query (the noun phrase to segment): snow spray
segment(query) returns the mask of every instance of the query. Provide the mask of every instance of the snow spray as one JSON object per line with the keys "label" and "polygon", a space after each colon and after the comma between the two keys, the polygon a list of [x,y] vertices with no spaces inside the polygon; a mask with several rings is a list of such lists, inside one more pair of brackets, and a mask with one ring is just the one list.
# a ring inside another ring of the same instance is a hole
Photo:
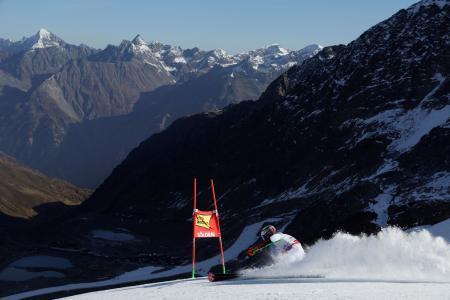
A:
{"label": "snow spray", "polygon": [[364,235],[356,236],[345,233],[338,232],[330,240],[320,240],[306,250],[307,254],[302,260],[291,257],[288,252],[285,256],[278,257],[273,265],[257,269],[249,269],[243,271],[244,276],[257,277],[289,277],[322,276],[326,278],[341,279],[358,279],[365,280],[450,282],[450,244],[444,239],[440,237],[434,237],[431,233],[424,229],[407,233],[398,228],[390,227],[382,230],[377,234],[368,236]]}

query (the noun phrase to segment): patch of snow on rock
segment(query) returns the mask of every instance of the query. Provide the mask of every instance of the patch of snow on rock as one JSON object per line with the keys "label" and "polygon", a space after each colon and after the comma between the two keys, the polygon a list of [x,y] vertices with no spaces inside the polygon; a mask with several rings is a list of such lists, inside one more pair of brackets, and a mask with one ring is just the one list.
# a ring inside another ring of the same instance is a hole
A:
{"label": "patch of snow on rock", "polygon": [[108,230],[95,230],[91,231],[92,238],[102,239],[112,241],[130,241],[135,239],[136,238],[132,235],[128,233],[112,231]]}
{"label": "patch of snow on rock", "polygon": [[411,192],[410,196],[414,198],[417,201],[431,200],[450,201],[450,172],[438,172],[429,178],[428,181],[425,185],[417,187]]}
{"label": "patch of snow on rock", "polygon": [[434,128],[445,125],[448,121],[450,117],[450,104],[437,109],[430,109],[425,107],[427,102],[439,89],[445,80],[445,78],[442,74],[438,73],[432,78],[439,83],[423,98],[421,102],[416,108],[409,110],[398,109],[386,110],[359,123],[366,125],[373,127],[365,132],[357,139],[356,143],[375,135],[381,135],[386,134],[393,140],[389,146],[389,150],[402,153],[407,151],[414,147],[418,142]]}

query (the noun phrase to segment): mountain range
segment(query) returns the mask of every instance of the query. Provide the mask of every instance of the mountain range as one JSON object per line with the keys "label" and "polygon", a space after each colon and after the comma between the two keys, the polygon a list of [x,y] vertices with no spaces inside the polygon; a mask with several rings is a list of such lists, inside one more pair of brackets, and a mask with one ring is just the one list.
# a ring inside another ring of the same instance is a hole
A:
{"label": "mountain range", "polygon": [[124,40],[119,46],[109,45],[103,50],[93,49],[83,45],[70,45],[49,31],[41,29],[35,35],[16,42],[1,40],[0,48],[0,150],[51,176],[62,178],[81,186],[95,187],[107,177],[115,166],[123,160],[129,152],[147,137],[165,128],[174,120],[185,115],[212,110],[246,99],[256,99],[272,80],[291,67],[316,54],[322,46],[312,45],[298,51],[291,51],[275,45],[231,56],[221,49],[206,51],[196,48],[186,49],[157,42],[148,43],[138,35],[131,41]]}

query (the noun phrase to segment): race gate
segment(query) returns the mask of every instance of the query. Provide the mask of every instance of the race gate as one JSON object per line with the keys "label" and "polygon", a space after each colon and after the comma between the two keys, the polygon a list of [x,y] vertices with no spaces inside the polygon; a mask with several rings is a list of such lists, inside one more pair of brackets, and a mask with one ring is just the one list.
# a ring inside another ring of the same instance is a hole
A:
{"label": "race gate", "polygon": [[218,238],[220,247],[222,268],[223,274],[226,274],[225,265],[224,253],[223,249],[221,232],[220,228],[219,217],[213,179],[210,180],[213,201],[215,210],[211,211],[201,211],[197,209],[197,181],[194,177],[194,194],[193,199],[194,203],[193,210],[193,239],[192,262],[192,278],[195,278],[195,266],[196,244],[196,238]]}

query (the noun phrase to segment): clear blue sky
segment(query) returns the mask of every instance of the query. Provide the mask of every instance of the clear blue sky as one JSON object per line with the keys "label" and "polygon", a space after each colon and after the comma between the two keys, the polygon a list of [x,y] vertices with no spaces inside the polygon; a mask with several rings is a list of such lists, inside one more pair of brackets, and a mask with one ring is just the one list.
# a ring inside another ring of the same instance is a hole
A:
{"label": "clear blue sky", "polygon": [[184,47],[198,46],[203,49],[222,48],[232,53],[243,51],[274,43],[293,49],[297,49],[312,43],[327,45],[350,42],[371,26],[390,16],[400,9],[407,7],[417,1],[411,0],[184,0],[122,0],[0,0],[0,37],[16,40],[34,34],[40,28],[46,28],[68,42],[76,44],[84,43],[93,47],[102,48],[109,44],[117,44],[124,39],[131,39],[139,32],[146,41],[155,40]]}

